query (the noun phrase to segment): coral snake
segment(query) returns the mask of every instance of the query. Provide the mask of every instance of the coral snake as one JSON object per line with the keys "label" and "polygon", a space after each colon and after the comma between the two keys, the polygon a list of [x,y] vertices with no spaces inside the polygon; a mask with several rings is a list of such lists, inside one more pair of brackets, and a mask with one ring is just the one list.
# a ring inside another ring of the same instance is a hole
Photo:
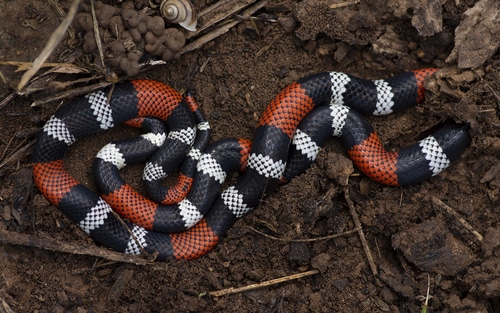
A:
{"label": "coral snake", "polygon": [[[445,169],[470,143],[467,124],[448,123],[431,135],[398,152],[386,152],[372,127],[364,120],[361,114],[385,115],[403,110],[424,100],[424,80],[438,69],[420,69],[382,80],[367,80],[337,72],[327,72],[310,75],[288,85],[268,105],[259,120],[252,144],[248,140],[224,139],[206,147],[209,140],[209,126],[198,107],[190,95],[183,97],[171,87],[158,82],[147,80],[135,80],[116,85],[110,99],[106,98],[110,89],[100,90],[74,100],[57,111],[46,123],[35,144],[33,155],[33,171],[36,184],[45,197],[67,215],[97,242],[114,250],[133,254],[156,253],[158,261],[169,258],[192,259],[202,256],[215,246],[237,219],[258,205],[263,196],[275,188],[280,181],[284,182],[301,173],[312,163],[326,139],[332,136],[340,137],[350,157],[359,170],[372,179],[387,185],[408,185],[430,178]],[[96,183],[102,195],[96,194],[75,180],[64,168],[64,155],[68,147],[77,140],[99,131],[111,128],[120,123],[143,127],[147,132],[132,145],[128,142],[116,142],[108,144],[98,153],[93,170],[99,173]],[[164,202],[159,204],[142,196],[120,178],[118,170],[129,163],[144,161],[152,155],[145,167],[144,177],[155,200]],[[182,168],[178,184],[170,189],[160,186],[163,176],[182,164]],[[219,194],[220,188],[228,172],[245,169],[234,184]],[[112,205],[125,219],[119,219],[112,211]],[[189,157],[183,162],[183,157],[186,153]]]}

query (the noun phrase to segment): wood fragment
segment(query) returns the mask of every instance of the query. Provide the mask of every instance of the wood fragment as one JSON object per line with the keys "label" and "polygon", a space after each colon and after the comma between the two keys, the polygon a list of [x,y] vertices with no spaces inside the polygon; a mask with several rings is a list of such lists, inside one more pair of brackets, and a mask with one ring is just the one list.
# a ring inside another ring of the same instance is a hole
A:
{"label": "wood fragment", "polygon": [[373,259],[371,252],[364,233],[358,216],[353,203],[349,196],[349,190],[347,186],[344,186],[344,191],[345,199],[347,203],[356,228],[359,228],[358,234],[366,256],[371,270],[376,279],[378,276],[378,270]]}
{"label": "wood fragment", "polygon": [[99,30],[99,26],[98,26],[96,14],[95,9],[95,0],[91,0],[90,2],[91,6],[91,11],[93,24],[94,36],[95,40],[98,50],[102,68],[104,69],[105,67],[104,60],[103,47],[102,49],[101,36]]}
{"label": "wood fragment", "polygon": [[479,182],[482,184],[492,181],[497,176],[500,171],[500,163],[496,163],[495,165],[491,166],[488,170],[483,176],[480,180]]}
{"label": "wood fragment", "polygon": [[336,3],[331,4],[330,3],[329,8],[334,9],[345,7],[358,4],[362,1],[358,0],[354,0],[356,1],[347,1]]}
{"label": "wood fragment", "polygon": [[[72,74],[79,73],[87,73],[88,71],[74,64],[70,63],[55,63],[45,62],[39,66],[41,67],[39,68],[52,67],[52,72],[57,73],[68,73]],[[0,61],[0,65],[18,66],[15,72],[30,70],[29,69],[33,66],[33,62],[9,61]]]}
{"label": "wood fragment", "polygon": [[0,312],[1,313],[15,313],[10,307],[4,299],[1,299]]}
{"label": "wood fragment", "polygon": [[18,149],[15,150],[17,151],[0,163],[0,169],[4,167],[6,165],[12,162],[17,161],[23,156],[23,154],[31,148],[35,141],[34,139],[24,146]]}
{"label": "wood fragment", "polygon": [[80,88],[68,90],[47,98],[36,100],[30,105],[33,107],[37,107],[44,104],[58,100],[66,99],[67,98],[81,95],[86,94],[90,92],[104,88],[112,84],[110,82],[104,81],[92,85],[86,86]]}
{"label": "wood fragment", "polygon": [[0,230],[0,243],[3,244],[18,245],[38,248],[65,253],[80,255],[86,255],[93,256],[116,262],[127,263],[138,265],[145,265],[152,263],[140,256],[130,255],[117,252],[95,246],[83,247],[80,242],[73,244],[50,238],[39,238],[35,236],[2,230]]}
{"label": "wood fragment", "polygon": [[[61,74],[52,71],[57,68],[52,68],[41,73],[37,76],[31,79],[28,83],[23,90],[18,90],[13,92],[14,94],[21,95],[27,95],[32,94],[39,91],[43,91],[47,90],[49,83],[55,79],[55,78]],[[74,50],[73,52],[63,58],[60,63],[73,63],[83,54],[83,50]]]}
{"label": "wood fragment", "polygon": [[317,274],[320,272],[317,269],[287,276],[259,283],[237,288],[230,288],[217,291],[208,292],[208,295],[215,297],[219,297],[231,294],[235,294],[258,289],[274,285],[301,278]]}
{"label": "wood fragment", "polygon": [[199,70],[200,73],[203,73],[210,60],[211,60],[211,56],[208,56],[207,58],[200,67]]}
{"label": "wood fragment", "polygon": [[[230,29],[241,22],[241,20],[236,20],[229,23],[225,24],[211,32],[198,38],[194,41],[184,46],[179,52],[180,55],[197,49],[201,47],[205,44],[222,35],[229,31]],[[266,5],[268,1],[264,0],[253,5],[242,12],[241,15],[248,16],[253,14],[260,9]]]}
{"label": "wood fragment", "polygon": [[5,97],[1,102],[0,100],[0,110],[4,107],[15,97],[16,93],[11,93]]}
{"label": "wood fragment", "polygon": [[16,136],[15,134],[11,136],[11,137],[5,146],[5,147],[3,151],[0,155],[0,161],[3,160],[6,154],[6,153],[13,141]]}
{"label": "wood fragment", "polygon": [[264,236],[273,240],[285,242],[296,243],[301,243],[314,242],[324,240],[329,240],[341,237],[348,236],[357,232],[361,230],[361,228],[356,228],[352,230],[333,235],[320,237],[316,238],[298,239],[286,239],[273,236],[260,231],[254,228],[250,227],[251,230],[259,234],[260,235]]}
{"label": "wood fragment", "polygon": [[237,1],[233,0],[220,0],[211,6],[202,11],[198,15],[200,25],[195,32],[189,32],[186,36],[187,39],[195,37],[207,29],[224,20],[229,17],[248,6],[256,2],[256,0],[241,0]]}
{"label": "wood fragment", "polygon": [[435,196],[431,196],[432,201],[434,205],[435,205],[443,211],[454,217],[463,227],[474,235],[479,242],[483,242],[483,236],[477,231],[464,219],[452,208],[436,197]]}
{"label": "wood fragment", "polygon": [[0,71],[0,78],[4,84],[8,84],[8,82],[4,75],[2,71]]}

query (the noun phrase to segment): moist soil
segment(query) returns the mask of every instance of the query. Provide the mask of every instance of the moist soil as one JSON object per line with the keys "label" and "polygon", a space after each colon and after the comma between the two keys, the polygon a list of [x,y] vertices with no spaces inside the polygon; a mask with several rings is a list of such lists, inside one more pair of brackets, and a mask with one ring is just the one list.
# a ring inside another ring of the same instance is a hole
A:
{"label": "moist soil", "polygon": [[[473,70],[457,69],[457,62],[447,59],[455,45],[455,29],[465,18],[464,12],[477,2],[470,1],[425,1],[430,9],[430,20],[410,1],[366,1],[330,9],[326,1],[313,0],[299,2],[283,0],[269,3],[251,19],[247,19],[197,50],[134,77],[157,79],[181,91],[186,89],[186,78],[195,64],[200,67],[194,76],[195,96],[211,124],[214,141],[226,137],[251,138],[259,116],[269,101],[286,85],[303,76],[320,71],[340,71],[368,79],[377,79],[424,67],[444,68],[427,84],[428,90],[426,102],[404,112],[384,117],[367,117],[389,150],[397,150],[425,137],[447,119],[471,123],[472,143],[459,159],[440,175],[419,184],[405,187],[387,187],[371,181],[356,170],[350,175],[338,175],[351,166],[338,139],[329,140],[314,164],[303,174],[269,194],[256,209],[239,219],[215,248],[198,260],[157,262],[141,265],[114,262],[91,255],[80,255],[9,243],[17,235],[31,235],[43,240],[56,239],[75,247],[96,247],[95,243],[55,207],[50,205],[35,187],[31,175],[30,144],[43,124],[65,100],[34,108],[30,106],[35,96],[16,96],[0,110],[0,235],[0,299],[15,312],[421,312],[428,293],[427,312],[500,312],[500,292],[499,123],[498,118],[500,57],[494,52]],[[1,61],[34,61],[58,23],[54,10],[44,1],[29,1],[46,19],[31,15],[24,2],[1,0],[0,57]],[[120,126],[115,129],[79,141],[72,146],[66,157],[67,169],[80,181],[93,189],[92,161],[97,151],[110,140],[138,135],[139,131]],[[212,291],[246,286],[316,269],[318,274],[257,289],[221,296],[207,295]],[[8,83],[0,86],[1,99],[13,92],[10,88],[20,77],[13,66],[2,66],[1,70]],[[125,179],[141,191],[141,167],[134,165],[121,171]],[[357,232],[330,239],[324,237],[356,229],[356,219],[360,222],[371,256],[372,267]],[[78,43],[70,43],[66,38],[54,54],[59,55],[79,49]],[[193,1],[199,10],[208,6],[211,1]],[[482,34],[477,32],[468,39],[482,41]],[[61,0],[62,7],[68,9],[69,3]],[[358,216],[353,218],[349,204]],[[119,8],[121,0],[111,3]],[[292,240],[311,239],[305,243]]]}

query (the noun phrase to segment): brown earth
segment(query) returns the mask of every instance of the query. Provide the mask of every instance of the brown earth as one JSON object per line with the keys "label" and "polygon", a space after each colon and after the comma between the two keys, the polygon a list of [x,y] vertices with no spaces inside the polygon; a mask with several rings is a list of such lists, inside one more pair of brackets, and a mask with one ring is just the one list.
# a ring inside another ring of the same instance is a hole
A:
{"label": "brown earth", "polygon": [[[299,243],[288,240],[319,238],[355,229],[343,188],[336,181],[337,162],[346,154],[337,139],[329,141],[316,162],[307,172],[268,196],[259,207],[239,220],[214,250],[198,260],[134,265],[110,261],[90,255],[77,255],[6,243],[7,235],[25,234],[44,239],[57,239],[75,246],[95,246],[93,242],[54,207],[46,202],[33,184],[30,167],[30,150],[21,152],[60,103],[36,108],[29,107],[34,98],[17,96],[0,109],[0,235],[4,237],[0,246],[0,299],[4,301],[0,312],[8,312],[7,305],[15,312],[421,312],[428,285],[430,296],[427,312],[500,312],[500,247],[499,170],[500,150],[498,113],[500,59],[495,47],[480,58],[473,53],[492,43],[483,30],[469,33],[464,42],[454,32],[466,18],[465,11],[475,5],[476,1],[365,1],[344,7],[329,9],[327,4],[340,1],[305,0],[301,2],[283,0],[271,2],[258,12],[277,17],[279,22],[271,22],[268,18],[244,21],[219,38],[167,65],[158,66],[139,76],[160,80],[182,91],[187,70],[193,63],[204,67],[194,77],[196,96],[212,126],[213,140],[235,136],[251,138],[259,115],[271,98],[290,82],[311,73],[329,70],[341,71],[369,79],[381,78],[418,68],[431,66],[445,68],[429,84],[427,102],[400,114],[369,119],[389,149],[397,149],[420,139],[447,117],[471,123],[472,144],[453,165],[440,175],[417,185],[399,188],[381,186],[356,173],[349,177],[347,189],[364,231],[377,271],[374,276],[357,233],[333,239]],[[30,1],[32,5],[47,16],[47,20],[28,19],[25,4],[9,0],[0,0],[2,27],[0,31],[0,60],[5,61],[33,61],[58,23],[54,10],[44,1]],[[112,138],[137,134],[136,130],[119,127],[112,131],[77,142],[67,155],[68,170],[87,185],[92,185],[91,164],[96,152]],[[319,274],[251,291],[216,297],[204,293],[232,287],[240,287],[306,271],[318,268]],[[133,166],[124,170],[125,179],[140,187],[140,168]],[[3,65],[0,69],[10,85],[20,78],[14,67]],[[480,61],[473,70],[466,69],[469,59]],[[65,43],[56,53],[79,48]],[[2,84],[0,90],[2,99],[12,91]],[[256,233],[254,229],[285,240],[281,241]],[[193,1],[201,10],[211,2]],[[447,59],[455,46],[455,57]],[[498,34],[498,29],[489,28],[492,34]]]}

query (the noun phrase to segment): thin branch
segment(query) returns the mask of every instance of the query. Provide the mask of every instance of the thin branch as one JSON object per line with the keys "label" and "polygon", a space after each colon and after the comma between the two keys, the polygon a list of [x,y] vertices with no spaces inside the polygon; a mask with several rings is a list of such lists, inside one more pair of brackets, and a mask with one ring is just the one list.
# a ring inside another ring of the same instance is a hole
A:
{"label": "thin branch", "polygon": [[360,240],[367,258],[369,265],[374,276],[378,278],[378,271],[372,256],[371,251],[367,242],[366,238],[362,229],[361,223],[358,216],[353,203],[349,196],[349,191],[347,186],[344,186],[344,191],[345,199],[347,203],[356,228],[360,229],[358,233],[360,238]]}
{"label": "thin branch", "polygon": [[324,240],[328,240],[337,238],[350,235],[355,233],[361,230],[361,228],[356,228],[352,230],[341,233],[328,236],[320,237],[316,238],[300,239],[285,239],[266,234],[266,233],[260,231],[252,227],[249,227],[251,230],[261,235],[271,239],[274,240],[285,242],[301,243],[308,242],[314,242]]}
{"label": "thin branch", "polygon": [[[231,28],[240,23],[241,20],[236,20],[226,24],[198,38],[194,41],[184,46],[179,52],[180,55],[195,50],[199,48],[205,44],[222,35],[229,31]],[[251,15],[266,5],[268,1],[267,0],[263,0],[248,8],[244,11],[242,13],[243,16],[247,15]]]}
{"label": "thin branch", "polygon": [[6,165],[14,161],[15,161],[19,160],[26,151],[32,147],[32,146],[35,142],[35,140],[33,140],[31,141],[22,147],[18,149],[16,149],[16,152],[12,154],[12,155],[8,157],[0,163],[0,169],[4,167]]}
{"label": "thin branch", "polygon": [[102,46],[100,33],[95,10],[95,0],[91,0],[90,2],[91,6],[91,11],[93,23],[94,36],[95,40],[98,50],[101,62],[101,65],[103,69],[105,68],[103,50]]}
{"label": "thin branch", "polygon": [[230,288],[217,291],[208,292],[208,295],[215,297],[218,297],[226,295],[239,293],[258,289],[289,281],[309,276],[314,275],[319,273],[319,270],[312,270],[305,272],[291,275],[280,278],[275,279],[259,283],[237,288]]}
{"label": "thin branch", "polygon": [[431,196],[432,202],[444,211],[454,217],[464,228],[472,233],[480,243],[481,242],[483,241],[483,236],[477,231],[464,219],[453,209],[449,206],[436,197],[435,196]]}
{"label": "thin branch", "polygon": [[95,246],[83,247],[80,242],[73,244],[50,238],[41,238],[31,235],[8,231],[0,230],[0,243],[4,244],[17,245],[40,248],[42,249],[78,255],[86,255],[93,256],[116,262],[129,263],[137,265],[143,265],[150,264],[152,263],[140,256],[130,255],[117,252]]}

